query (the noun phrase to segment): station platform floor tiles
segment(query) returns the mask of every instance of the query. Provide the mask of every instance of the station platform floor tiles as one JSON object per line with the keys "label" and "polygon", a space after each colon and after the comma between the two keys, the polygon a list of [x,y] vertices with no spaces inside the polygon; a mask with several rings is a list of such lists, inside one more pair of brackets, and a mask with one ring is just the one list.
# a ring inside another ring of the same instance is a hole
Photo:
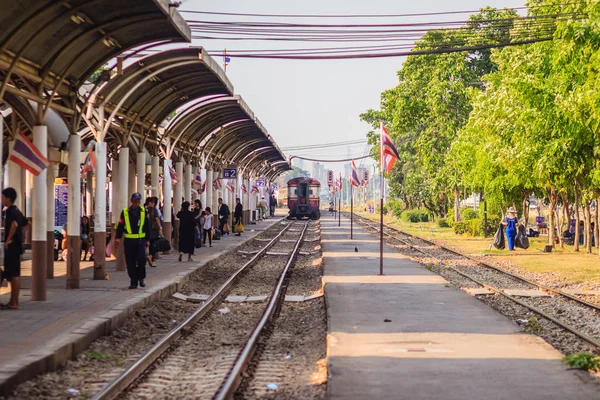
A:
{"label": "station platform floor tiles", "polygon": [[328,310],[328,399],[362,399],[457,400],[479,399],[534,400],[583,400],[600,399],[600,384],[586,373],[569,370],[561,361],[561,354],[540,338],[520,332],[516,324],[475,298],[454,287],[446,287],[446,281],[386,245],[384,251],[384,276],[379,276],[379,240],[354,224],[354,240],[350,240],[350,221],[342,216],[341,227],[331,216],[321,218],[325,293]]}
{"label": "station platform floor tiles", "polygon": [[[232,234],[219,241],[213,241],[213,247],[196,249],[193,262],[187,262],[187,257],[179,264],[176,252],[161,257],[156,268],[147,267],[146,287],[129,291],[129,279],[125,271],[116,272],[116,264],[114,260],[106,262],[110,280],[93,281],[93,262],[81,262],[81,288],[76,290],[65,290],[66,272],[65,262],[55,262],[56,279],[47,280],[47,302],[31,301],[31,261],[22,261],[22,286],[19,310],[0,310],[0,396],[5,395],[10,388],[40,373],[55,369],[83,350],[94,340],[122,324],[135,310],[173,293],[187,280],[187,276],[210,261],[234,249],[282,219],[282,211],[274,217],[246,227],[246,232],[239,237]],[[9,299],[7,288],[3,286],[0,300],[4,305]]]}

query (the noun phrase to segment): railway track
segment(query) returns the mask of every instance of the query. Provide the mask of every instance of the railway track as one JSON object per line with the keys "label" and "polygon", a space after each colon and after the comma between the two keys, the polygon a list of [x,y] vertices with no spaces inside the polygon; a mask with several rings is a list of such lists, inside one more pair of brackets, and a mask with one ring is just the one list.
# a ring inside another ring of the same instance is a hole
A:
{"label": "railway track", "polygon": [[[285,299],[286,283],[307,234],[314,233],[318,223],[298,222],[289,223],[272,239],[264,239],[259,250],[218,288],[203,305],[161,339],[132,365],[92,398],[97,399],[112,399],[117,397],[130,399],[145,398],[190,398],[223,399],[232,398],[243,379],[248,377],[247,371],[256,352],[261,337],[270,330],[271,322]],[[247,303],[224,302],[227,296],[241,294],[240,290],[251,296],[270,293],[266,300]]]}
{"label": "railway track", "polygon": [[[384,224],[384,237],[391,241],[398,242],[410,249],[425,255],[425,262],[433,262],[443,267],[443,272],[450,275],[451,281],[463,289],[470,288],[484,288],[517,304],[548,320],[600,351],[600,306],[557,289],[551,288],[507,271],[493,265],[419,237],[410,234]],[[540,290],[550,296],[534,297],[520,296],[511,293],[517,290]],[[368,219],[354,214],[355,219],[372,231],[380,232],[379,225]]]}

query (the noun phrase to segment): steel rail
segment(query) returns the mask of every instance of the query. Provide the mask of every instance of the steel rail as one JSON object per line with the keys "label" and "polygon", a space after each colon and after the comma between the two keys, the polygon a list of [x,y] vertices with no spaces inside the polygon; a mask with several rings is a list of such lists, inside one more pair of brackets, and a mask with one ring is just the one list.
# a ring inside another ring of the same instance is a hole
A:
{"label": "steel rail", "polygon": [[[452,249],[426,239],[400,230],[385,224],[385,228],[386,228],[401,234],[421,240],[458,256],[466,258],[474,262],[487,268],[492,269],[533,286],[541,290],[562,296],[596,310],[600,312],[600,305],[594,304],[575,296],[565,292],[559,289],[555,289],[510,272],[469,255],[464,254]],[[366,218],[353,214],[356,216],[365,220],[369,220]]]}
{"label": "steel rail", "polygon": [[228,280],[219,287],[216,292],[212,294],[200,308],[194,312],[180,324],[169,332],[158,342],[132,365],[92,398],[94,400],[108,400],[113,399],[120,394],[126,389],[139,377],[180,338],[181,338],[186,330],[188,330],[196,323],[210,312],[220,303],[222,299],[244,271],[254,265],[275,243],[291,226],[291,222],[279,232],[267,245],[262,248],[246,263],[230,276]]}
{"label": "steel rail", "polygon": [[284,284],[287,278],[289,271],[294,263],[305,235],[309,222],[307,221],[295,246],[287,262],[271,295],[267,306],[261,318],[246,344],[240,353],[234,365],[217,393],[212,399],[219,400],[231,399],[243,378],[242,374],[246,371],[256,350],[259,338],[266,326],[270,321],[275,311],[277,306],[284,298]]}
{"label": "steel rail", "polygon": [[[417,247],[405,240],[394,236],[386,232],[382,232],[386,235],[406,245],[427,256],[436,260],[440,264],[468,279],[494,292],[503,296],[524,307],[550,321],[596,347],[600,348],[600,341],[564,323],[541,310],[518,299],[513,296],[508,294],[501,290],[483,282],[465,273],[460,271],[454,267],[445,263],[442,259]],[[425,242],[444,248],[444,247],[424,239]],[[398,232],[404,234],[406,233],[393,228],[389,228],[386,224],[387,228]],[[365,224],[378,231],[379,229],[369,224]],[[461,256],[463,255],[452,250],[451,252]],[[365,221],[366,218],[358,216]],[[407,235],[413,237],[413,235],[408,234]]]}

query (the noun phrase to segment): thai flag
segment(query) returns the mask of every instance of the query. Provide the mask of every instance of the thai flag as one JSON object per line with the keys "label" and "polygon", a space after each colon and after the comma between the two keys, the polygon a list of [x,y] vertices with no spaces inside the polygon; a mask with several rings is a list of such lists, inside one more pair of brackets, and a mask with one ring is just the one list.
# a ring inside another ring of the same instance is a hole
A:
{"label": "thai flag", "polygon": [[231,181],[229,180],[228,180],[226,185],[226,189],[230,192],[233,193],[234,191],[233,185]]}
{"label": "thai flag", "polygon": [[360,183],[357,171],[357,168],[353,159],[351,162],[351,165],[352,167],[350,181],[352,185],[353,186],[357,188],[360,186]]}
{"label": "thai flag", "polygon": [[193,182],[192,181],[192,186],[202,187],[202,180],[201,175],[199,172],[198,175],[197,173]]}
{"label": "thai flag", "polygon": [[9,160],[15,163],[28,171],[33,175],[37,176],[45,169],[49,166],[49,161],[29,140],[21,130],[16,137],[9,151]]}
{"label": "thai flag", "polygon": [[88,172],[92,172],[95,170],[96,166],[96,159],[95,155],[94,148],[92,148],[86,157],[81,171],[82,180],[86,178]]}
{"label": "thai flag", "polygon": [[340,178],[336,178],[334,184],[334,192],[342,191],[340,190],[342,189],[341,176]]}
{"label": "thai flag", "polygon": [[252,186],[251,193],[254,194],[258,194],[259,192],[259,190],[257,186]]}
{"label": "thai flag", "polygon": [[178,183],[179,181],[177,174],[175,170],[172,166],[169,166],[169,171],[171,179],[172,185],[174,185]]}
{"label": "thai flag", "polygon": [[389,175],[396,161],[400,159],[397,151],[393,143],[389,134],[385,128],[382,121],[380,124],[380,161],[382,170],[387,172]]}
{"label": "thai flag", "polygon": [[242,183],[240,188],[243,193],[246,194],[248,193],[247,189],[244,183]]}
{"label": "thai flag", "polygon": [[223,188],[221,182],[219,178],[218,178],[214,180],[213,185],[213,189],[216,190]]}

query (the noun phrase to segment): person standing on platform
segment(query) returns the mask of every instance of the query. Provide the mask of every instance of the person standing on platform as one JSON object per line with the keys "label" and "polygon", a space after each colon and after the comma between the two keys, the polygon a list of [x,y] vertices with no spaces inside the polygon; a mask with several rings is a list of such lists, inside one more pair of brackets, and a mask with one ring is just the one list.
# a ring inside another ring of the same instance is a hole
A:
{"label": "person standing on platform", "polygon": [[[239,198],[236,198],[236,205],[234,211],[234,224],[233,222],[234,228],[234,232],[237,226],[242,224],[243,212],[243,207]],[[240,233],[239,231],[234,234],[237,236],[241,236],[241,231]]]}
{"label": "person standing on platform", "polygon": [[211,212],[211,208],[207,207],[205,211],[203,227],[204,238],[203,239],[203,244],[206,245],[206,240],[208,237],[209,243],[209,247],[212,247],[212,239],[213,215]]}
{"label": "person standing on platform", "polygon": [[155,260],[156,262],[156,254],[154,245],[159,238],[162,234],[162,224],[159,216],[159,212],[157,206],[157,199],[154,197],[149,197],[146,201],[146,211],[148,219],[149,225],[149,237],[148,237],[150,244],[150,253],[147,257],[148,263],[151,267],[156,267]]}
{"label": "person standing on platform", "polygon": [[277,204],[277,200],[276,199],[275,194],[272,194],[270,198],[270,216],[273,217],[274,215]]}
{"label": "person standing on platform", "polygon": [[3,309],[19,309],[19,295],[21,284],[21,256],[23,252],[23,241],[22,228],[28,225],[28,221],[14,204],[17,197],[17,193],[15,189],[8,187],[2,191],[2,205],[6,208],[5,212],[4,257],[4,268],[0,282],[5,279],[10,283],[11,289],[10,301],[5,305],[0,306]]}
{"label": "person standing on platform", "polygon": [[120,244],[121,238],[124,238],[124,251],[128,274],[130,278],[130,284],[129,289],[137,289],[138,285],[145,288],[146,266],[146,258],[149,247],[149,233],[150,224],[145,210],[140,205],[142,197],[140,193],[134,193],[131,197],[131,203],[130,207],[123,210],[120,217],[117,228],[115,241],[116,249]]}
{"label": "person standing on platform", "polygon": [[178,262],[182,261],[183,254],[188,254],[188,260],[189,262],[193,261],[192,256],[194,254],[196,229],[196,221],[194,217],[194,212],[190,210],[190,204],[187,200],[182,203],[181,209],[176,216],[179,220],[179,255]]}
{"label": "person standing on platform", "polygon": [[81,251],[84,255],[82,261],[86,261],[86,258],[91,249],[90,230],[90,222],[87,216],[83,216],[81,219],[80,235],[81,237]]}
{"label": "person standing on platform", "polygon": [[262,219],[266,219],[267,214],[268,210],[268,204],[266,201],[264,196],[262,196],[261,200],[259,203],[259,208],[261,209]]}
{"label": "person standing on platform", "polygon": [[[223,236],[226,232],[228,236],[229,234],[228,229],[226,229],[226,225],[228,224],[228,220],[230,215],[230,210],[226,203],[224,205],[222,198],[218,198],[218,210],[219,228]],[[227,232],[224,231],[227,230]]]}
{"label": "person standing on platform", "polygon": [[509,207],[507,214],[504,221],[501,223],[506,226],[506,234],[508,247],[509,251],[514,251],[516,234],[517,230],[518,219],[516,215],[516,211],[514,207]]}

